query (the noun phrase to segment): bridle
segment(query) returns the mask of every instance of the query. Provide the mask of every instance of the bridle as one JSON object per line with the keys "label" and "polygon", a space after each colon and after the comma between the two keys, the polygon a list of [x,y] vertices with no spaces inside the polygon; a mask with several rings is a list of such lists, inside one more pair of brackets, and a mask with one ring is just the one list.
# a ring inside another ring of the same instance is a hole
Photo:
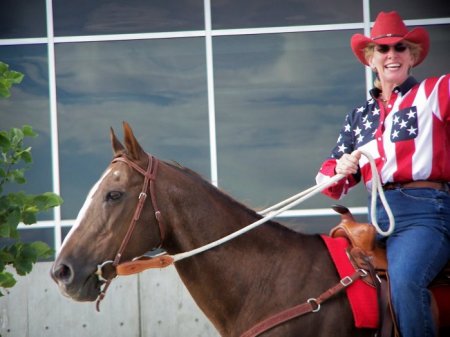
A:
{"label": "bridle", "polygon": [[160,246],[161,246],[164,238],[164,234],[161,213],[156,202],[155,185],[159,160],[155,157],[147,153],[148,157],[148,162],[147,169],[145,170],[125,156],[120,156],[113,159],[111,164],[118,162],[123,162],[144,176],[144,180],[141,191],[139,195],[137,205],[127,231],[115,256],[114,260],[108,260],[98,265],[96,273],[95,273],[100,281],[104,282],[103,287],[97,299],[96,306],[97,311],[99,311],[99,306],[106,294],[106,292],[114,277],[112,278],[107,278],[103,277],[103,267],[110,264],[115,269],[120,262],[123,253],[127,246],[142,212],[144,204],[147,198],[147,191],[150,190],[150,197],[155,216],[159,227],[160,235]]}
{"label": "bridle", "polygon": [[[96,274],[98,275],[99,280],[105,282],[104,287],[97,300],[97,309],[99,312],[99,303],[103,299],[112,279],[105,279],[102,275],[102,270],[105,265],[112,264],[116,271],[116,274],[127,275],[141,271],[150,268],[163,268],[183,259],[185,259],[213,248],[236,237],[241,235],[264,223],[285,211],[295,206],[345,177],[343,174],[337,174],[326,181],[299,193],[261,212],[264,217],[249,225],[220,239],[187,252],[171,255],[164,254],[147,260],[137,267],[136,264],[141,262],[135,260],[121,264],[118,268],[122,254],[131,236],[137,221],[140,216],[145,200],[147,196],[146,191],[150,186],[150,193],[152,204],[159,227],[161,246],[164,238],[163,225],[160,212],[156,202],[154,187],[155,183],[158,165],[158,159],[148,154],[149,160],[147,170],[142,169],[141,167],[124,156],[120,156],[113,159],[112,163],[120,161],[124,162],[144,176],[144,183],[139,197],[139,201],[127,232],[113,262],[110,260],[98,265]],[[372,206],[371,213],[372,223],[380,235],[387,236],[394,231],[395,223],[392,212],[385,198],[381,183],[374,160],[369,153],[362,151],[360,152],[366,156],[371,166],[373,180],[372,193]],[[375,217],[377,192],[388,215],[390,224],[387,231],[380,230]]]}

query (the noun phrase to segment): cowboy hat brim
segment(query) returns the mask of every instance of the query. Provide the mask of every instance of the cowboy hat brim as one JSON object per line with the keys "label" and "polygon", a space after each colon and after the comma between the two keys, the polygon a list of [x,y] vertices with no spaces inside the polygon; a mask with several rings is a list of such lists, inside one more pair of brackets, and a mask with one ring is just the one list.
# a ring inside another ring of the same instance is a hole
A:
{"label": "cowboy hat brim", "polygon": [[356,34],[352,36],[351,41],[351,47],[353,52],[360,62],[368,66],[368,63],[365,57],[364,49],[366,48],[369,43],[392,45],[404,40],[421,45],[421,51],[419,56],[415,62],[413,66],[417,66],[419,64],[424,60],[428,53],[429,49],[429,37],[428,33],[423,27],[418,27],[413,29],[404,36],[389,36],[389,35],[375,39],[370,38],[365,36],[361,34]]}

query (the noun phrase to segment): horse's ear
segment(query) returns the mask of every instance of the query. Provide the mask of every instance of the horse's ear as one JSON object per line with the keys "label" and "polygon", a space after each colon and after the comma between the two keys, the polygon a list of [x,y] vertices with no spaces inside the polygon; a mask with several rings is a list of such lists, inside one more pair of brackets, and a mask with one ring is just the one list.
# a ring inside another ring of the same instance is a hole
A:
{"label": "horse's ear", "polygon": [[146,154],[135,137],[132,130],[130,126],[127,122],[123,122],[123,126],[125,145],[126,146],[128,155],[133,159],[138,160],[139,158],[146,157]]}
{"label": "horse's ear", "polygon": [[121,155],[125,152],[125,149],[121,142],[120,142],[116,136],[114,131],[112,127],[110,129],[110,137],[113,150],[113,153],[115,157]]}

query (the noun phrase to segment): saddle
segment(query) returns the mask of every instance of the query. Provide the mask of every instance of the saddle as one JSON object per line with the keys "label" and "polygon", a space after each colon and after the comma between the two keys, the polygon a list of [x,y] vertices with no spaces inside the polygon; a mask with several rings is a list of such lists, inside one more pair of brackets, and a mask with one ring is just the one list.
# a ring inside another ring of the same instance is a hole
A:
{"label": "saddle", "polygon": [[[358,223],[346,207],[339,205],[331,207],[341,215],[341,222],[330,231],[330,237],[342,237],[348,240],[350,245],[347,253],[356,269],[359,268],[371,271],[371,277],[365,279],[366,282],[377,287],[379,297],[380,311],[380,323],[385,326],[380,327],[381,332],[380,336],[398,336],[398,331],[395,324],[395,317],[390,304],[389,285],[387,269],[388,264],[387,261],[385,248],[377,244],[376,239],[376,231],[375,227],[367,223]],[[436,317],[438,326],[445,327],[450,326],[450,306],[445,300],[439,301],[439,296],[443,297],[444,292],[448,295],[450,288],[450,260],[445,267],[433,281],[428,288],[434,293],[433,304],[433,311]]]}

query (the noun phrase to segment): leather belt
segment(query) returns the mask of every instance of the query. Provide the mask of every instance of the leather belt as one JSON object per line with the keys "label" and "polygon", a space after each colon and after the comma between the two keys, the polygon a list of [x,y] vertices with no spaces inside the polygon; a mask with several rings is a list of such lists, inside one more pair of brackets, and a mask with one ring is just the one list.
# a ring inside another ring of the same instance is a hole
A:
{"label": "leather belt", "polygon": [[401,182],[390,182],[383,185],[383,189],[386,190],[391,190],[403,188],[430,188],[443,191],[447,191],[448,192],[450,190],[449,183],[445,182],[430,181],[422,180],[417,180],[419,181]]}

